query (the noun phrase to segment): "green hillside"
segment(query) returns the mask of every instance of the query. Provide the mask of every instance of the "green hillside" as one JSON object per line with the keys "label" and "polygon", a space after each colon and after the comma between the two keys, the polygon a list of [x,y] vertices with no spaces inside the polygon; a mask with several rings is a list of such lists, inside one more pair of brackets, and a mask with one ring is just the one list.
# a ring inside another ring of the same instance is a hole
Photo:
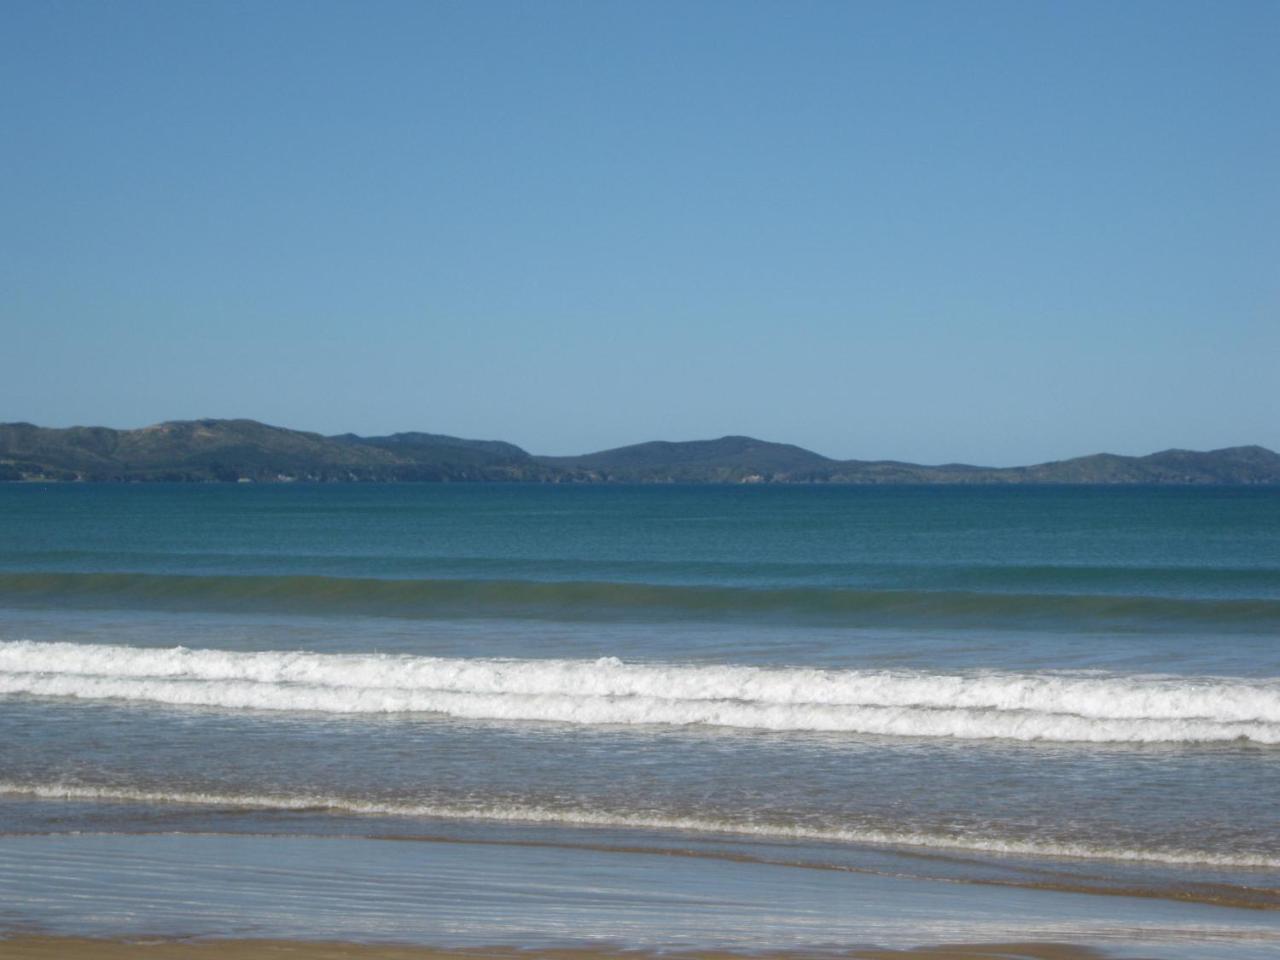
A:
{"label": "green hillside", "polygon": [[785,478],[793,480],[807,479],[812,472],[826,470],[835,461],[794,445],[772,443],[741,436],[727,436],[716,440],[681,442],[653,441],[575,457],[538,457],[539,463],[566,471],[585,479],[639,482],[736,482]]}
{"label": "green hillside", "polygon": [[531,462],[528,454],[513,445],[424,434],[401,434],[390,437],[361,438],[351,435],[332,437],[266,425],[250,420],[209,420],[167,422],[135,430],[96,428],[48,429],[25,424],[0,424],[0,480],[40,479],[100,481],[310,481],[503,480],[542,479],[546,471]]}
{"label": "green hillside", "polygon": [[100,427],[44,428],[25,423],[0,424],[0,481],[375,482],[402,481],[529,481],[533,482],[939,484],[1280,484],[1280,454],[1255,445],[1204,452],[1168,450],[1141,457],[1101,454],[1022,467],[996,468],[957,464],[929,466],[891,461],[834,460],[800,447],[739,436],[688,442],[653,441],[572,457],[533,456],[511,443],[418,432],[369,437],[348,434],[330,436],[267,425],[249,419],[169,421],[132,431]]}

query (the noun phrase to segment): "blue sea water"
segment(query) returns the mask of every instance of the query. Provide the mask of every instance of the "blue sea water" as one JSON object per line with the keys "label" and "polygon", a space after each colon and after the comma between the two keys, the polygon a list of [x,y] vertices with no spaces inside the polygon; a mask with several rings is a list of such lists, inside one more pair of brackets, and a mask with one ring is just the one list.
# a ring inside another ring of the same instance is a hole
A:
{"label": "blue sea water", "polygon": [[[0,485],[0,833],[28,844],[66,834],[366,838],[656,855],[969,885],[973,890],[1070,891],[1249,910],[1254,940],[1280,897],[1280,491],[1248,488],[287,485]],[[55,916],[34,900],[24,923]]]}

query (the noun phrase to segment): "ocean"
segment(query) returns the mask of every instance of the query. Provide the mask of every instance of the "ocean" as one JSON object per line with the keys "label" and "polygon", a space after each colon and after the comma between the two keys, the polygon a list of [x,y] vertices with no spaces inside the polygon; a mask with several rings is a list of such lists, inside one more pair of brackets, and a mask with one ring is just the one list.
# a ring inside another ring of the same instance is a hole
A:
{"label": "ocean", "polygon": [[615,945],[625,949],[835,950],[987,939],[1070,939],[1124,956],[1267,957],[1280,946],[1280,490],[1251,488],[418,485],[7,485],[0,485],[0,929],[103,936],[281,936],[459,945]]}

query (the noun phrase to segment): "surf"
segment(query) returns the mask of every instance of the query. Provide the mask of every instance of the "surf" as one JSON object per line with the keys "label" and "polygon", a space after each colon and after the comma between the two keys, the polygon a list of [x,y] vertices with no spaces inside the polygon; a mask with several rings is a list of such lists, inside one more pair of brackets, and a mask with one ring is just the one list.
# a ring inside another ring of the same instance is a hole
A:
{"label": "surf", "polygon": [[823,669],[687,663],[629,663],[610,656],[593,660],[458,658],[376,654],[324,654],[305,651],[241,651],[24,641],[0,642],[0,694],[251,710],[361,715],[436,715],[464,720],[556,723],[583,726],[713,727],[786,733],[822,733],[900,737],[1100,743],[1225,743],[1280,744],[1280,680],[1101,673]]}

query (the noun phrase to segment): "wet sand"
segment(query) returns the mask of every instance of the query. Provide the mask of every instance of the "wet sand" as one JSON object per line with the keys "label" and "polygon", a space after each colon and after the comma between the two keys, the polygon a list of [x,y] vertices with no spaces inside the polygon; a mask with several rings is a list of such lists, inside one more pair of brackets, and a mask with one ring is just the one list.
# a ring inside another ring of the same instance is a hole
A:
{"label": "wet sand", "polygon": [[[483,948],[463,950],[443,950],[407,945],[367,945],[350,943],[267,940],[215,940],[199,941],[115,940],[51,937],[25,937],[0,941],[0,951],[7,960],[623,960],[635,960],[646,955],[634,951],[562,950],[521,951],[510,948]],[[795,952],[768,954],[744,954],[703,952],[663,954],[664,960],[736,960],[774,958],[781,960],[800,960],[805,957],[841,957],[847,960],[1063,960],[1103,960],[1108,955],[1086,947],[1067,944],[995,943],[946,945],[899,950],[870,950],[835,954]]]}
{"label": "wet sand", "polygon": [[285,836],[83,835],[0,836],[0,939],[3,960],[237,960],[287,958],[302,960],[642,960],[646,958],[919,958],[923,960],[1138,960],[1271,960],[1280,941],[1274,913],[1168,900],[997,887],[985,885],[616,850]]}

